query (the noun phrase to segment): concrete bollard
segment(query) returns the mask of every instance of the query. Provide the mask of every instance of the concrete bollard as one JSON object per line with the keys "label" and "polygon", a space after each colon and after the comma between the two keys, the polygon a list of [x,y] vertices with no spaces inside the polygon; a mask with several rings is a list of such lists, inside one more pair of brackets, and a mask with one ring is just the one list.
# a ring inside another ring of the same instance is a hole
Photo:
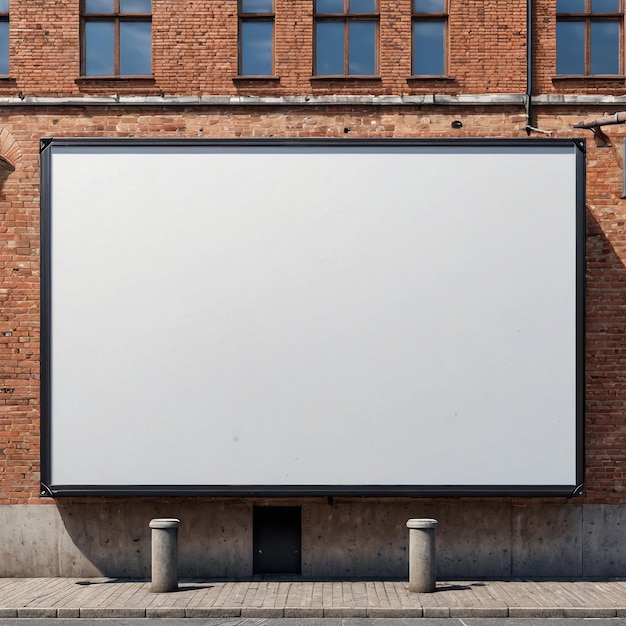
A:
{"label": "concrete bollard", "polygon": [[177,531],[181,520],[169,518],[152,519],[149,525],[152,530],[151,542],[152,562],[151,566],[152,572],[152,580],[151,591],[157,593],[176,591],[178,586]]}
{"label": "concrete bollard", "polygon": [[435,528],[438,520],[432,519],[409,519],[406,524],[409,529],[409,592],[429,593],[435,591],[436,581]]}

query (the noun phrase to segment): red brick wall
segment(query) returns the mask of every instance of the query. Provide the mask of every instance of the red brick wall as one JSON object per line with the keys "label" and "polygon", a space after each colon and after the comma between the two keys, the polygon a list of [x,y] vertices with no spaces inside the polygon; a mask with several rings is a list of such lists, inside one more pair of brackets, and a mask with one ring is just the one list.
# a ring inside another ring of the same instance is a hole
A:
{"label": "red brick wall", "polygon": [[347,89],[352,93],[379,94],[460,93],[525,92],[526,36],[525,2],[518,0],[475,0],[471,2],[451,1],[449,24],[449,80],[420,79],[408,80],[411,75],[411,0],[380,0],[380,79],[347,78],[340,80],[312,79],[313,55],[313,0],[275,0],[275,73],[279,81],[237,79],[237,13],[235,0],[153,0],[153,80],[106,80],[80,79],[80,33],[79,0],[47,0],[11,3],[11,79],[0,83],[0,95],[74,96],[91,94],[132,93],[178,95],[270,93],[274,95],[328,94]]}

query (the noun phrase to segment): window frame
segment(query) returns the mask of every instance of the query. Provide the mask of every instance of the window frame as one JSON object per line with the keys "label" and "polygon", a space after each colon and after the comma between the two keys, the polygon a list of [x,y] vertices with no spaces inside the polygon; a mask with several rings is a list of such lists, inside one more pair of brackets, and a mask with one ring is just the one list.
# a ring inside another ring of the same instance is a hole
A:
{"label": "window frame", "polygon": [[[86,0],[80,0],[81,40],[80,74],[82,78],[96,79],[101,78],[144,78],[153,76],[153,41],[152,32],[153,0],[150,0],[150,13],[122,12],[120,6],[121,0],[113,0],[114,6],[114,11],[109,13],[91,12],[86,11]],[[144,74],[120,74],[121,61],[120,56],[120,23],[149,23],[151,27],[150,50],[150,73]],[[114,28],[113,74],[88,74],[86,65],[87,47],[86,26],[88,22],[96,23],[113,22]]]}
{"label": "window frame", "polygon": [[7,42],[6,49],[0,52],[0,54],[6,53],[6,65],[7,71],[5,73],[0,72],[0,77],[5,78],[10,75],[10,40],[11,36],[10,31],[10,14],[11,4],[10,0],[7,0],[7,8],[6,12],[0,10],[0,23],[7,23]]}
{"label": "window frame", "polygon": [[[411,0],[411,78],[418,78],[447,77],[449,74],[449,68],[448,64],[449,58],[449,0],[443,0],[443,12],[432,12],[416,11],[414,2]],[[415,37],[415,24],[419,22],[443,22],[443,74],[428,74],[416,73],[415,68],[415,51],[414,47]]]}
{"label": "window frame", "polygon": [[[323,13],[317,11],[317,0],[314,0],[313,15],[314,24],[313,41],[313,76],[321,78],[376,78],[380,72],[379,44],[380,38],[380,0],[375,0],[375,12],[361,13],[350,12],[350,0],[343,0],[343,13]],[[317,63],[317,24],[322,23],[333,23],[343,23],[343,66],[344,70],[342,74],[324,74],[318,72]],[[350,44],[349,26],[355,22],[367,22],[375,24],[374,47],[375,66],[373,74],[349,74],[350,58],[349,52]]]}
{"label": "window frame", "polygon": [[[237,71],[239,77],[248,78],[253,78],[257,77],[266,78],[273,78],[275,75],[275,34],[276,30],[275,25],[275,6],[276,0],[271,0],[272,8],[272,12],[251,12],[243,10],[243,0],[237,0],[238,10],[238,60]],[[242,29],[242,24],[247,23],[259,23],[257,22],[272,23],[271,52],[271,66],[269,74],[251,74],[243,73],[243,51],[242,46],[243,42]]]}
{"label": "window frame", "polygon": [[[592,0],[584,0],[585,7],[584,11],[567,12],[556,10],[556,24],[558,29],[558,23],[584,23],[584,73],[558,73],[558,41],[555,35],[555,73],[557,77],[607,77],[624,76],[624,0],[618,0],[618,10],[609,12],[592,12]],[[591,35],[592,23],[607,22],[617,23],[619,28],[618,58],[619,64],[617,73],[593,73],[591,65]]]}

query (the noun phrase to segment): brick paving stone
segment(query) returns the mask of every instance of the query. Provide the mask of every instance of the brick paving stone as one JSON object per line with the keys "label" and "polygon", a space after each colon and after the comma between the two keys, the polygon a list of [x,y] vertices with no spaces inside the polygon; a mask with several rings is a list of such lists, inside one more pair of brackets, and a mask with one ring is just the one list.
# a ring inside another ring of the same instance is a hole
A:
{"label": "brick paving stone", "polygon": [[117,591],[117,587],[115,583],[104,583],[95,585],[86,589],[87,593],[87,597],[82,599],[81,607],[96,608],[104,608],[107,603],[107,599]]}
{"label": "brick paving stone", "polygon": [[502,601],[505,605],[510,606],[515,605],[518,598],[511,594],[506,582],[494,581],[486,585],[486,589],[490,596],[497,601]]}
{"label": "brick paving stone", "polygon": [[298,585],[300,588],[300,606],[309,608],[313,606],[313,583],[304,583],[302,586]]}
{"label": "brick paving stone", "polygon": [[378,596],[374,582],[366,582],[365,584],[366,602],[367,606],[379,606],[378,600]]}
{"label": "brick paving stone", "polygon": [[43,579],[41,584],[37,590],[37,595],[31,600],[24,603],[24,606],[35,608],[36,607],[51,608],[55,601],[55,598],[60,595],[65,595],[64,592],[67,586],[62,579],[53,578],[55,579]]}
{"label": "brick paving stone", "polygon": [[229,599],[229,605],[230,603],[230,598],[235,596],[238,600],[237,605],[246,606],[253,606],[254,599],[257,595],[257,592],[259,587],[259,583],[252,582],[254,583],[246,583],[247,587],[245,595],[242,596],[236,592],[236,586],[233,587],[233,593]]}
{"label": "brick paving stone", "polygon": [[360,607],[365,607],[369,606],[367,594],[366,586],[365,582],[360,581],[350,584],[350,591],[352,598],[353,606]]}
{"label": "brick paving stone", "polygon": [[273,603],[276,595],[277,582],[270,582],[268,583],[255,585],[251,585],[249,592],[244,599],[243,607],[261,608],[265,607],[269,608],[273,607]]}
{"label": "brick paving stone", "polygon": [[596,583],[592,583],[589,588],[589,592],[591,597],[593,597],[593,602],[595,606],[616,606],[615,599],[600,586]]}
{"label": "brick paving stone", "polygon": [[287,600],[291,587],[292,586],[290,582],[282,582],[279,583],[276,596],[274,600],[274,607],[282,607],[284,608],[287,604]]}
{"label": "brick paving stone", "polygon": [[[409,595],[408,585],[404,583],[394,583],[394,592],[397,600],[398,606],[405,610],[414,609],[415,607]],[[420,610],[422,605],[419,605]]]}
{"label": "brick paving stone", "polygon": [[347,582],[341,582],[342,606],[357,607],[366,607],[366,602],[359,603],[357,598],[359,597],[355,595],[355,583]]}
{"label": "brick paving stone", "polygon": [[217,605],[222,594],[226,593],[224,583],[216,583],[198,591],[198,593],[188,602],[188,607],[203,606],[207,606],[211,607]]}
{"label": "brick paving stone", "polygon": [[151,590],[151,582],[137,581],[136,582],[124,583],[120,583],[122,590],[117,593],[116,596],[125,606],[136,608],[146,608],[149,604],[158,594],[153,593]]}
{"label": "brick paving stone", "polygon": [[333,582],[331,585],[332,593],[331,591],[332,599],[332,607],[344,607],[343,596],[343,592],[341,583]]}
{"label": "brick paving stone", "polygon": [[312,606],[319,607],[324,607],[324,583],[313,583],[312,600]]}
{"label": "brick paving stone", "polygon": [[378,600],[377,605],[384,608],[391,608],[391,606],[384,583],[385,582],[379,581],[375,581],[374,584]]}
{"label": "brick paving stone", "polygon": [[519,606],[534,607],[543,607],[554,606],[554,602],[548,595],[551,591],[547,585],[549,583],[545,583],[544,591],[537,590],[532,582],[528,581],[523,581],[518,584],[514,590],[515,600],[516,600],[515,604]]}
{"label": "brick paving stone", "polygon": [[333,592],[331,583],[324,582],[320,585],[322,585],[322,607],[333,607]]}
{"label": "brick paving stone", "polygon": [[304,590],[304,585],[298,584],[289,585],[285,601],[285,607],[300,607]]}
{"label": "brick paving stone", "polygon": [[8,591],[10,595],[4,596],[2,604],[6,605],[7,601],[9,602],[8,606],[20,607],[24,606],[30,602],[46,584],[46,579],[40,579],[25,579],[23,585],[19,585]]}

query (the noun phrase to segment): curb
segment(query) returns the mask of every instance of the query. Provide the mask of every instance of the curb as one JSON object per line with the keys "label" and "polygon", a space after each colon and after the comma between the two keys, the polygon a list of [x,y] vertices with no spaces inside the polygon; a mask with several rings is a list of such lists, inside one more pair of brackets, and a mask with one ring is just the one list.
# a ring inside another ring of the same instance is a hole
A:
{"label": "curb", "polygon": [[607,618],[626,617],[626,608],[596,607],[426,607],[420,608],[344,607],[322,608],[298,607],[274,608],[230,607],[156,607],[150,608],[106,607],[64,608],[30,607],[12,609],[0,607],[0,618],[48,619],[53,618],[69,619],[76,618],[105,619],[140,618],[319,618],[501,618]]}

